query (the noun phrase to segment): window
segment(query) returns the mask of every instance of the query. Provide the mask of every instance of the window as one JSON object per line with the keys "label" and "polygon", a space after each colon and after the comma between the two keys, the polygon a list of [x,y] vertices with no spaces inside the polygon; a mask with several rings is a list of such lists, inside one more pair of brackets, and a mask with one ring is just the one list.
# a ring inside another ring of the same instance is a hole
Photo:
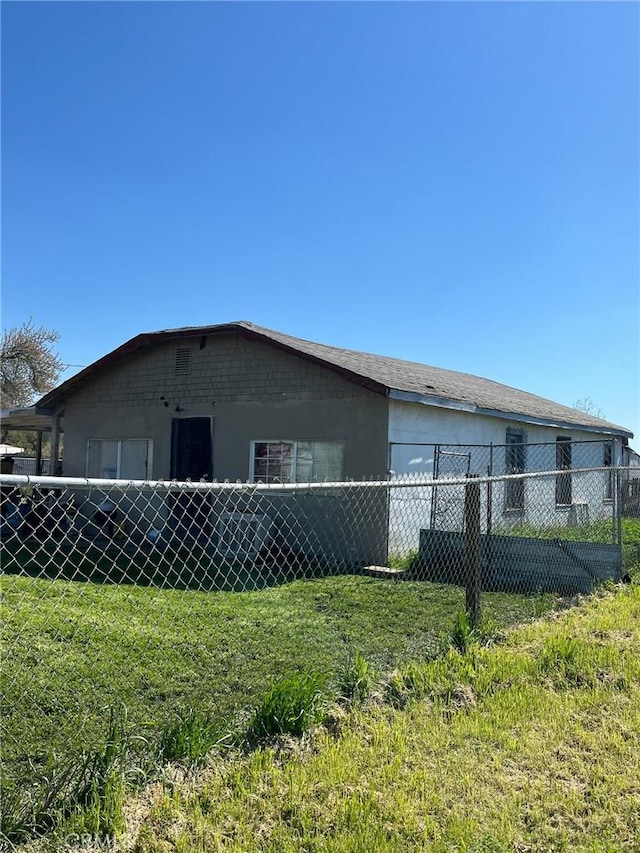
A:
{"label": "window", "polygon": [[[505,470],[507,474],[511,475],[525,472],[526,468],[527,443],[527,436],[524,429],[509,427],[506,431],[505,462]],[[506,481],[505,498],[505,511],[519,511],[524,510],[524,479]]]}
{"label": "window", "polygon": [[343,477],[343,456],[344,446],[342,442],[317,441],[254,441],[251,445],[251,463],[250,477],[253,482],[276,483],[340,481]]}
{"label": "window", "polygon": [[122,479],[145,480],[151,476],[151,461],[152,441],[145,439],[113,440],[100,439],[88,440],[87,457],[87,476],[105,479]]}
{"label": "window", "polygon": [[[614,475],[613,470],[609,472],[605,472],[605,494],[604,499],[609,501],[613,500],[614,486]],[[603,463],[604,467],[611,467],[613,464],[613,446],[612,442],[605,442],[603,449]]]}
{"label": "window", "polygon": [[572,445],[570,437],[563,437],[561,436],[556,439],[556,470],[561,471],[566,471],[566,473],[560,473],[556,475],[556,504],[560,506],[572,505],[572,479],[570,470],[572,466]]}

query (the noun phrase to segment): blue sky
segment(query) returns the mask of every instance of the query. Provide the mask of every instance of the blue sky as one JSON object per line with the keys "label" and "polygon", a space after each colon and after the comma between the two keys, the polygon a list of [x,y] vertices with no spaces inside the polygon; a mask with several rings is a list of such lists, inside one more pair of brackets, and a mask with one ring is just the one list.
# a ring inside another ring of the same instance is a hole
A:
{"label": "blue sky", "polygon": [[2,3],[2,322],[8,328],[31,318],[60,331],[59,353],[69,365],[86,365],[141,331],[244,319],[305,338],[415,360],[488,377],[568,404],[590,396],[609,419],[640,433],[639,270],[640,212],[639,52],[640,6],[634,3],[26,3]]}

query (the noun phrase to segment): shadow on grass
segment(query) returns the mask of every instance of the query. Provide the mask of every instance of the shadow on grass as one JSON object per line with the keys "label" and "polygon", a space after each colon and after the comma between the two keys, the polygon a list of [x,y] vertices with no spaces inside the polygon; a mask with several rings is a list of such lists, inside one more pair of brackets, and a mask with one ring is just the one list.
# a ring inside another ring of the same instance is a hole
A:
{"label": "shadow on grass", "polygon": [[170,544],[161,549],[148,542],[134,543],[104,539],[96,540],[82,547],[75,547],[52,540],[22,539],[13,536],[0,547],[3,570],[6,574],[46,579],[81,581],[102,584],[149,586],[164,589],[208,591],[231,591],[260,590],[300,579],[357,573],[358,567],[344,562],[324,565],[299,552],[262,553],[251,557],[226,556],[210,545],[197,542]]}

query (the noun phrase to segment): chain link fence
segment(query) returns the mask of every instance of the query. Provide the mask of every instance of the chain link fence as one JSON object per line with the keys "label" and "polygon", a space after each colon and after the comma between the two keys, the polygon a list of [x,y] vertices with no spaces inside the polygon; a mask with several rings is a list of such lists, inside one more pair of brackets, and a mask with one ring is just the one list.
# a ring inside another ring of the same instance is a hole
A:
{"label": "chain link fence", "polygon": [[563,599],[587,593],[605,581],[619,581],[640,557],[638,543],[624,540],[623,496],[633,492],[627,472],[609,465],[522,472],[507,448],[479,451],[438,447],[430,459],[431,470],[377,481],[301,484],[136,482],[2,475],[1,532],[3,583],[3,752],[8,784],[25,785],[44,771],[52,755],[91,743],[114,701],[125,702],[138,719],[155,722],[202,700],[223,713],[235,711],[276,678],[306,667],[336,668],[358,649],[388,669],[407,657],[435,652],[439,638],[465,606],[474,622],[486,615],[501,625],[534,616]]}
{"label": "chain link fence", "polygon": [[424,476],[433,479],[449,479],[474,474],[481,476],[495,476],[554,471],[558,469],[582,469],[608,467],[616,464],[614,441],[600,439],[576,441],[560,436],[556,441],[535,443],[528,441],[525,429],[511,427],[506,430],[507,440],[506,444],[424,444],[393,442],[389,444],[389,465],[392,475],[396,472],[408,472],[415,476]]}

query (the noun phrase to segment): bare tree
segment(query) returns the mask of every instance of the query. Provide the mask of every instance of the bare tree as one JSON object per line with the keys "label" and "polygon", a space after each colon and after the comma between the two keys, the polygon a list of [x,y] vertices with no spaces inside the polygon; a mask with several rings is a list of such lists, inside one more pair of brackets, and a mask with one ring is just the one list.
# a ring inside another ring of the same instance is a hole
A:
{"label": "bare tree", "polygon": [[0,395],[3,408],[27,406],[39,395],[44,394],[55,386],[64,365],[61,359],[53,352],[52,347],[59,340],[60,334],[43,326],[37,328],[30,319],[20,327],[9,329],[3,332],[0,356]]}
{"label": "bare tree", "polygon": [[604,419],[606,416],[602,409],[594,402],[592,398],[585,396],[575,401],[574,408],[598,418]]}

